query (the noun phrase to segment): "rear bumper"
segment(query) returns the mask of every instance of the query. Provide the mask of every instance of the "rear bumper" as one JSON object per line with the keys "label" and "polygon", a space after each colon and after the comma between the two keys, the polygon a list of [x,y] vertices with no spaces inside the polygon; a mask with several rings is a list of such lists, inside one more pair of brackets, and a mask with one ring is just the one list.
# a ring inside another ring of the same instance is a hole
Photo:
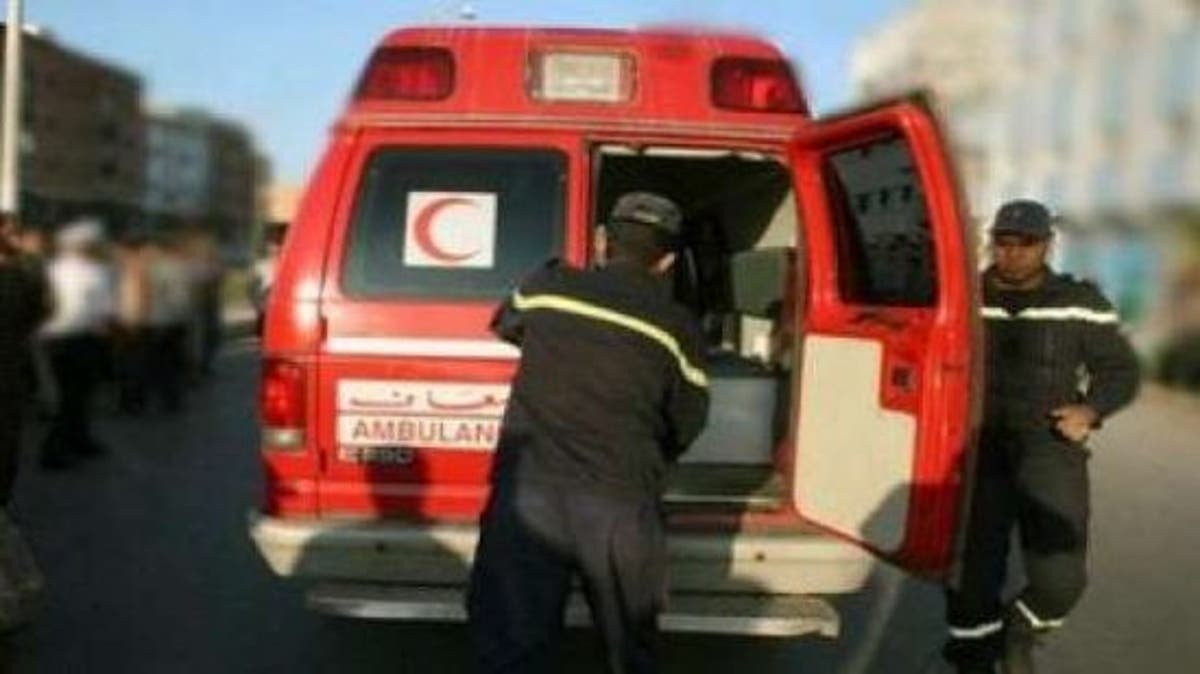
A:
{"label": "rear bumper", "polygon": [[[329,581],[452,586],[465,584],[477,539],[477,527],[470,525],[419,524],[390,521],[347,522],[313,519],[281,519],[250,513],[250,533],[264,559],[277,575]],[[862,588],[875,563],[871,555],[834,538],[814,534],[700,533],[672,533],[668,541],[672,593],[799,594],[838,594],[854,592]]]}
{"label": "rear bumper", "polygon": [[[671,632],[734,635],[762,637],[794,637],[812,635],[836,638],[840,631],[840,619],[835,609],[824,599],[808,596],[706,594],[676,594],[671,597],[659,619],[660,630]],[[322,583],[309,592],[308,603],[312,609],[326,614],[359,619],[428,622],[465,622],[467,618],[463,588],[381,585],[354,583]],[[581,596],[576,592],[568,603],[564,616],[567,626],[582,627],[590,625],[590,613]]]}

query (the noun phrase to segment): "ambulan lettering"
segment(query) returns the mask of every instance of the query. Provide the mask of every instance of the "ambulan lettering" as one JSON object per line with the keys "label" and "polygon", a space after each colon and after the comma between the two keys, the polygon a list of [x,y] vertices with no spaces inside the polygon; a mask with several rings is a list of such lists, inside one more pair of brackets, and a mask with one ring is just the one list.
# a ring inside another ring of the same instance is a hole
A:
{"label": "ambulan lettering", "polygon": [[352,445],[390,444],[462,448],[489,449],[494,447],[498,439],[499,423],[497,419],[406,417],[376,418],[360,418],[351,420],[348,437],[344,436],[342,441]]}

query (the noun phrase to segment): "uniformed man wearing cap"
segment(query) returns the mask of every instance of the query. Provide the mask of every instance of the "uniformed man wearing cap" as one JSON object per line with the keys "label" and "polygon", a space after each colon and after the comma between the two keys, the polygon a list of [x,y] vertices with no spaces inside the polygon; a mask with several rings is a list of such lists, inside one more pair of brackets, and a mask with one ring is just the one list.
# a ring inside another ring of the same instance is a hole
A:
{"label": "uniformed man wearing cap", "polygon": [[[1052,272],[1046,261],[1053,235],[1050,212],[1038,202],[1022,200],[1006,203],[998,212],[991,233],[993,264],[982,276],[987,361],[984,423],[978,453],[974,495],[960,586],[947,594],[950,637],[945,654],[961,673],[993,673],[999,660],[1006,674],[1033,673],[1032,647],[1038,637],[1061,627],[1085,589],[1089,508],[1088,437],[1104,420],[1133,400],[1140,380],[1134,352],[1119,330],[1118,314],[1094,285]],[[1010,603],[1002,601],[1010,536],[1015,525],[1019,534],[1027,584]]]}
{"label": "uniformed man wearing cap", "polygon": [[660,502],[668,467],[702,431],[709,403],[700,329],[688,311],[674,302],[666,276],[674,261],[683,218],[672,201],[647,192],[622,195],[596,239],[597,268],[587,271],[551,264],[526,279],[496,314],[492,327],[499,336],[521,348],[521,360],[503,422],[492,479],[492,494],[484,514],[467,601],[479,672],[560,672],[552,660],[574,576],[578,576],[608,653],[610,672],[656,672],[657,617],[664,602],[666,559],[664,522]]}

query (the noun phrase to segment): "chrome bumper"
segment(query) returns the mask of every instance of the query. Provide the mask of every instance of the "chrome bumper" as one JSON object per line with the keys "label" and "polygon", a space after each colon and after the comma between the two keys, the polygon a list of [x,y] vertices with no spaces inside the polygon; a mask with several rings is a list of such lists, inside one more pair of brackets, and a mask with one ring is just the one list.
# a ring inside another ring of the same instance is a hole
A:
{"label": "chrome bumper", "polygon": [[[660,629],[670,632],[736,635],[766,637],[794,637],[808,635],[836,638],[841,630],[837,611],[825,600],[807,596],[692,594],[673,594],[659,619]],[[308,605],[321,613],[360,619],[429,622],[463,622],[467,619],[462,588],[403,586],[349,583],[323,583],[308,593]],[[565,621],[568,626],[583,627],[591,624],[589,612],[581,596],[575,593],[567,607]]]}
{"label": "chrome bumper", "polygon": [[[425,524],[390,521],[348,522],[314,519],[278,519],[251,512],[249,519],[250,533],[264,559],[277,575],[322,580],[426,586],[459,586],[465,584],[479,533],[474,525]],[[672,533],[668,541],[670,564],[669,575],[672,592],[795,595],[852,593],[863,587],[876,562],[868,553],[831,537],[816,534],[702,533]]]}

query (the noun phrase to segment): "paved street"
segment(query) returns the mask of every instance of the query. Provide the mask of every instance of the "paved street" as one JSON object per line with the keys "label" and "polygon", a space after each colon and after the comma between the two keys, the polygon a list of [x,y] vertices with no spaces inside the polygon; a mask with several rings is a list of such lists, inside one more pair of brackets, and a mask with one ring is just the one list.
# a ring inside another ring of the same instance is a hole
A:
{"label": "paved street", "polygon": [[[324,618],[304,610],[301,587],[270,576],[245,535],[245,516],[258,494],[253,398],[257,372],[253,345],[237,343],[221,359],[215,380],[198,390],[187,413],[176,418],[153,417],[138,424],[107,417],[100,429],[114,451],[110,457],[66,474],[24,473],[16,512],[44,567],[50,587],[37,623],[16,640],[14,669],[18,672],[451,672],[466,670],[466,639],[461,627],[361,623]],[[1200,514],[1200,402],[1150,390],[1136,409],[1107,428],[1096,452],[1094,585],[1065,633],[1042,653],[1048,671],[1066,674],[1102,673],[1185,674],[1200,669],[1200,585],[1192,576],[1200,566],[1200,547],[1195,530]],[[722,638],[670,637],[666,644],[668,672],[838,672],[842,674],[901,674],[926,672],[941,639],[940,598],[934,589],[887,572],[878,576],[870,592],[839,602],[846,621],[844,638],[836,643],[813,639],[785,642]],[[573,631],[565,656],[572,663],[591,660],[596,645],[589,631]],[[572,664],[570,672],[591,672],[599,669]]]}

